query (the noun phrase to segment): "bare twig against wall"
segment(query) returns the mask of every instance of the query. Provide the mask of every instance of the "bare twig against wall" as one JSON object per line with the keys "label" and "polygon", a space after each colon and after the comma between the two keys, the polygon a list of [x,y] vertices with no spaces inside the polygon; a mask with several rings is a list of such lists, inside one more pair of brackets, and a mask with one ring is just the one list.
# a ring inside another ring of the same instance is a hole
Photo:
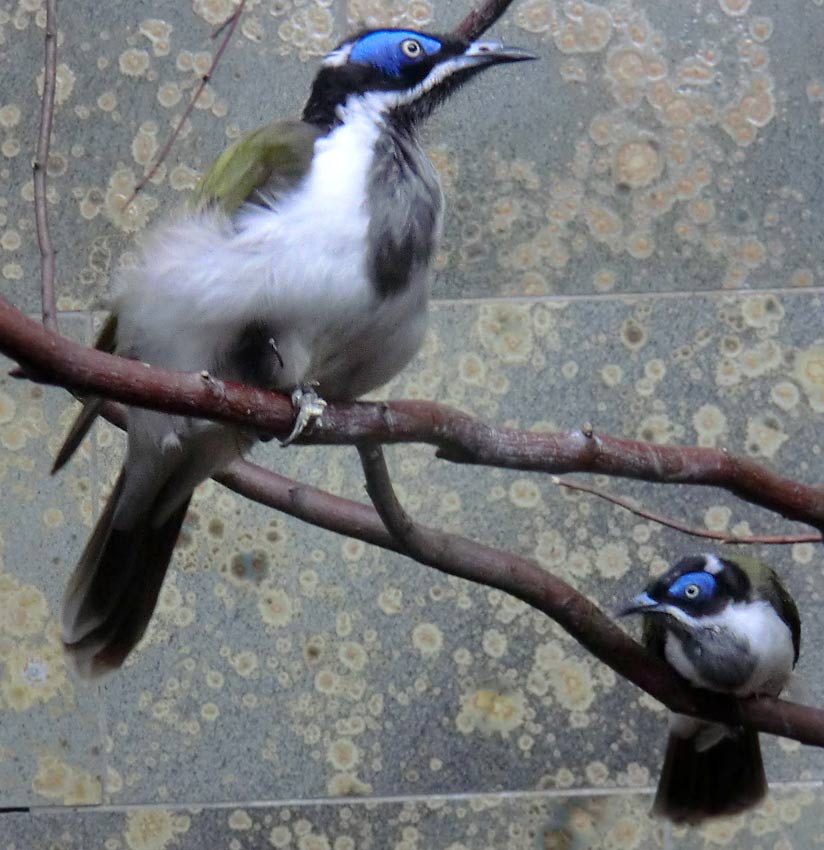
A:
{"label": "bare twig against wall", "polygon": [[554,484],[565,489],[586,493],[615,505],[635,515],[659,525],[667,527],[687,535],[717,541],[724,544],[747,545],[783,545],[821,542],[823,536],[819,533],[788,535],[749,535],[743,536],[695,527],[643,508],[630,499],[613,494],[603,489],[579,482],[553,476],[551,480]]}
{"label": "bare twig against wall", "polygon": [[166,158],[191,114],[198,100],[209,83],[233,35],[246,4],[246,0],[240,0],[234,12],[213,34],[213,39],[223,32],[223,37],[208,69],[201,79],[199,84],[177,124],[148,170],[140,180],[124,203],[124,208],[128,207],[134,200],[139,193],[154,176]]}
{"label": "bare twig against wall", "polygon": [[57,318],[55,288],[55,259],[56,251],[52,242],[47,213],[47,176],[54,110],[57,68],[57,0],[46,0],[45,57],[39,131],[36,155],[32,163],[33,174],[36,229],[41,262],[41,299],[43,324],[53,331],[57,331]]}

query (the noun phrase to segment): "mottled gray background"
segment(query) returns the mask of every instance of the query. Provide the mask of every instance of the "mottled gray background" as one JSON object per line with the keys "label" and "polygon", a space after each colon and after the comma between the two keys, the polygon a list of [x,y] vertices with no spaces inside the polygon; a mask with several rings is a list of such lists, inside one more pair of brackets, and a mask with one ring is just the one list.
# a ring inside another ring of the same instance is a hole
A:
{"label": "mottled gray background", "polygon": [[[31,808],[31,813],[0,813],[0,848],[288,848],[294,850],[582,850],[586,848],[808,848],[820,845],[822,756],[785,741],[765,741],[769,776],[779,787],[759,812],[690,832],[666,830],[646,816],[666,734],[662,708],[589,658],[549,621],[501,594],[440,576],[411,562],[277,516],[208,483],[199,492],[150,632],[122,672],[95,688],[75,679],[62,658],[54,622],[60,593],[123,454],[122,436],[103,426],[60,478],[48,477],[49,460],[76,408],[65,392],[0,379],[0,807]],[[543,61],[488,73],[431,122],[426,142],[448,192],[448,217],[438,264],[431,332],[419,359],[379,395],[438,399],[492,421],[527,428],[572,428],[588,420],[601,430],[642,439],[723,446],[804,481],[819,482],[824,384],[821,224],[824,165],[824,3],[820,0],[733,0],[574,2],[517,0],[494,33],[538,52]],[[298,113],[320,55],[361,23],[449,29],[470,5],[422,0],[251,0],[218,72],[163,168],[125,214],[122,203],[176,122],[217,46],[209,34],[233,10],[230,0],[99,3],[60,3],[60,65],[49,195],[63,333],[88,342],[103,314],[110,273],[143,229],[180,203],[200,172],[229,141],[267,119]],[[584,495],[559,491],[543,476],[447,466],[426,449],[409,447],[388,452],[405,504],[420,519],[535,558],[610,608],[672,560],[703,545]],[[30,168],[35,144],[45,16],[42,0],[0,0],[0,293],[33,314],[40,303]],[[735,533],[799,530],[714,491],[597,481],[677,519]],[[820,660],[822,572],[817,548],[799,544],[761,551],[797,594],[805,624],[801,666],[811,701],[824,703]],[[281,450],[269,444],[257,458],[288,474],[351,497],[365,498],[353,450]]]}

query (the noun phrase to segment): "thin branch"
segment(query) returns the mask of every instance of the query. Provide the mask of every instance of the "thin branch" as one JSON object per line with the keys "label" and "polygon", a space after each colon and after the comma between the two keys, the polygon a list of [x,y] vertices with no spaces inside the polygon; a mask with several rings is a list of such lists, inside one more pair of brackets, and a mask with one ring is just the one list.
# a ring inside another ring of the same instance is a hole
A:
{"label": "thin branch", "polygon": [[[357,448],[365,476],[367,492],[382,522],[403,553],[422,563],[442,565],[446,561],[454,561],[454,557],[450,558],[453,540],[446,534],[417,526],[405,511],[397,498],[392,485],[381,445],[358,444]],[[443,570],[460,577],[467,577],[451,570]]]}
{"label": "thin branch", "polygon": [[693,527],[662,515],[651,512],[637,505],[630,499],[612,494],[607,491],[579,482],[552,476],[552,483],[563,488],[586,493],[620,507],[640,517],[691,536],[715,540],[726,544],[747,545],[761,544],[780,545],[821,542],[823,536],[819,533],[790,535],[762,535],[740,536]]}
{"label": "thin branch", "polygon": [[501,17],[511,4],[513,0],[488,0],[478,9],[473,9],[455,29],[453,33],[469,40],[475,40],[487,30]]}
{"label": "thin branch", "polygon": [[48,222],[46,185],[54,110],[57,67],[57,0],[47,0],[46,11],[44,81],[41,102],[40,123],[36,155],[32,165],[37,239],[41,258],[41,299],[43,324],[53,331],[57,331],[57,319],[55,289],[55,249],[52,241]]}
{"label": "thin branch", "polygon": [[242,496],[326,530],[363,541],[381,548],[403,554],[402,548],[389,533],[374,509],[366,505],[334,495],[319,489],[291,479],[247,461],[236,461],[231,467],[215,476],[215,480]]}
{"label": "thin branch", "polygon": [[[540,433],[490,426],[454,409],[427,401],[397,401],[389,403],[338,403],[329,405],[322,419],[300,441],[304,443],[337,445],[362,443],[426,443],[438,447],[438,456],[454,462],[563,475],[572,472],[587,472],[649,481],[718,487],[794,521],[824,529],[824,490],[780,476],[753,462],[716,449],[644,443],[598,434],[591,430],[553,433]],[[219,380],[203,374],[173,372],[90,349],[48,331],[0,298],[0,351],[20,364],[31,379],[64,387],[82,395],[95,395],[142,407],[237,424],[261,434],[285,435],[291,429],[294,413],[290,400],[276,393]]]}
{"label": "thin branch", "polygon": [[202,77],[199,84],[179,121],[149,169],[135,187],[130,195],[124,203],[124,209],[129,207],[139,193],[154,176],[161,165],[165,160],[206,86],[210,81],[233,35],[247,0],[240,0],[234,12],[212,35],[212,39],[225,29],[225,34],[206,73]]}
{"label": "thin branch", "polygon": [[[400,549],[414,559],[441,572],[505,591],[550,617],[595,657],[676,712],[737,725],[742,724],[818,747],[824,746],[824,710],[763,697],[737,702],[724,696],[690,687],[669,666],[627,635],[595,605],[569,585],[528,559],[482,545],[461,537],[416,524],[406,513],[395,495],[380,445],[359,445],[358,449],[367,482],[367,490],[378,514],[394,540],[393,550]],[[335,514],[341,514],[341,499],[307,492],[307,487],[300,485],[300,503],[303,507],[312,500],[337,502]],[[258,485],[256,494],[261,495],[262,475],[244,465],[243,476]],[[281,485],[264,472],[269,487],[277,492]],[[362,506],[358,506],[359,527],[367,525]],[[311,522],[322,519],[316,505]],[[277,504],[278,509],[296,514],[287,507]]]}
{"label": "thin branch", "polygon": [[232,26],[239,17],[245,4],[246,0],[242,0],[239,6],[221,23],[217,25],[210,35],[210,40],[216,40],[224,33],[229,26]]}

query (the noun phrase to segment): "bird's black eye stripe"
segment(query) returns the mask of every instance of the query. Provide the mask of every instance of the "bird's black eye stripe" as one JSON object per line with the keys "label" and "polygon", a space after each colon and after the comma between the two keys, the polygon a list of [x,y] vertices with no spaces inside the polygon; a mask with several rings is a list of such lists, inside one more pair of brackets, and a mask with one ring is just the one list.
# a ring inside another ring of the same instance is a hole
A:
{"label": "bird's black eye stripe", "polygon": [[421,43],[415,39],[409,38],[401,42],[400,46],[403,53],[409,58],[415,59],[422,55],[423,52]]}

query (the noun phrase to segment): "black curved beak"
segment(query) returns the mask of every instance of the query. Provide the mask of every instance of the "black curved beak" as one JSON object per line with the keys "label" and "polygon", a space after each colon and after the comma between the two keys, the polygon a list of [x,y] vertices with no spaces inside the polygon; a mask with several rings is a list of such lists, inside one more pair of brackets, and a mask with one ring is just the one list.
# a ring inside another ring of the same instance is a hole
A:
{"label": "black curved beak", "polygon": [[660,611],[661,607],[660,603],[654,600],[648,593],[644,592],[634,597],[625,605],[616,611],[616,616],[625,616],[635,614],[646,614],[653,613]]}
{"label": "black curved beak", "polygon": [[501,42],[491,41],[476,41],[471,43],[463,55],[467,58],[473,60],[473,64],[484,65],[498,64],[537,60],[539,56],[526,50],[516,47],[506,47]]}

